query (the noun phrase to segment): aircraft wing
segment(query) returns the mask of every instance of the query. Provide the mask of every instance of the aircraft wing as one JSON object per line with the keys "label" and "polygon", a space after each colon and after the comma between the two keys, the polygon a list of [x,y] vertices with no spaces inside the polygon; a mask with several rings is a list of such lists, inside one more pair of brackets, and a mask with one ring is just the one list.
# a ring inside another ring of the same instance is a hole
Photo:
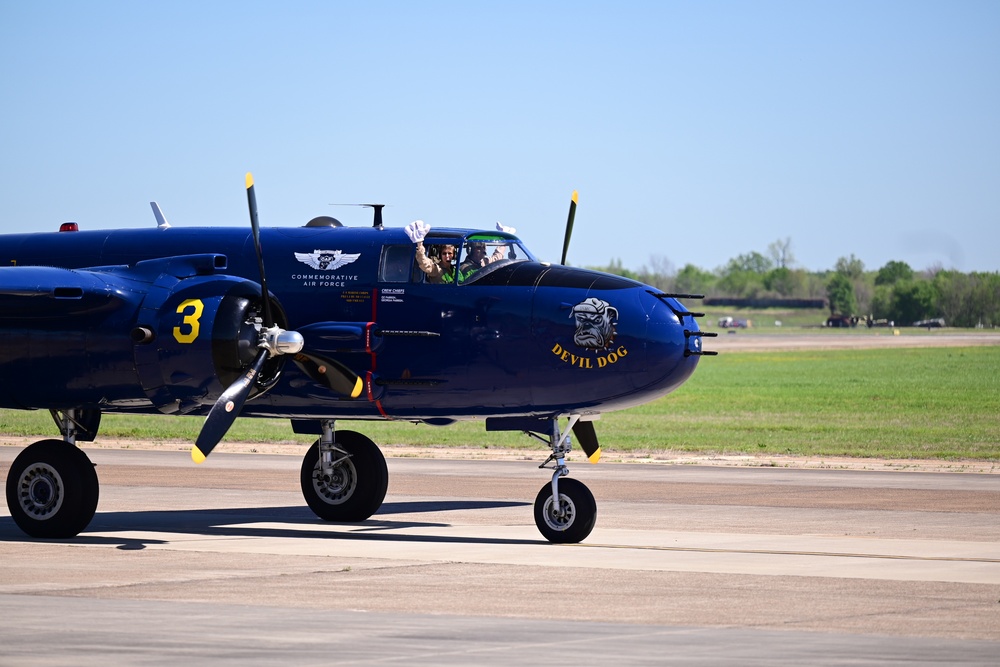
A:
{"label": "aircraft wing", "polygon": [[[130,299],[127,292],[110,284],[94,272],[70,270],[52,267],[0,267],[0,316],[9,321],[33,319],[62,318],[108,312],[122,306]],[[72,326],[69,322],[64,322],[64,326]]]}

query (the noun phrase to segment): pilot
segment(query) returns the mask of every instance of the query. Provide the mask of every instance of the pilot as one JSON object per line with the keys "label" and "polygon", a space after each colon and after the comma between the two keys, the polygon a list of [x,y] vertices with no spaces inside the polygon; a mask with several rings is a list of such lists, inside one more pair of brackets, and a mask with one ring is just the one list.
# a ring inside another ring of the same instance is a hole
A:
{"label": "pilot", "polygon": [[425,272],[432,283],[449,283],[454,282],[455,270],[454,264],[456,253],[455,245],[449,244],[439,245],[439,257],[435,259],[427,256],[422,242],[417,242],[416,247],[416,260],[419,267]]}
{"label": "pilot", "polygon": [[489,257],[486,253],[486,245],[484,242],[476,241],[470,244],[466,258],[462,263],[460,267],[460,271],[463,276],[468,274],[493,262],[498,261],[505,257],[499,245]]}
{"label": "pilot", "polygon": [[407,235],[416,245],[416,261],[421,270],[428,276],[430,282],[438,284],[455,282],[455,268],[454,263],[456,255],[456,247],[450,243],[439,246],[439,258],[429,258],[424,247],[423,240],[430,229],[429,225],[420,220],[411,223],[404,228]]}

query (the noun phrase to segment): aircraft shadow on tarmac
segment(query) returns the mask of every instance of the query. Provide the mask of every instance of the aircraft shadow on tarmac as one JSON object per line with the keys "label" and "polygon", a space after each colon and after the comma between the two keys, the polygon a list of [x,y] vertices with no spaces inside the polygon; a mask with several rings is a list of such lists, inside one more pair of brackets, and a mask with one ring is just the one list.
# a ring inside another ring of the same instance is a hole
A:
{"label": "aircraft shadow on tarmac", "polygon": [[[442,528],[451,524],[436,522],[399,521],[381,519],[379,515],[413,514],[430,512],[506,508],[530,505],[526,502],[469,500],[465,501],[428,501],[384,503],[376,515],[360,523],[330,523],[319,520],[307,507],[284,507],[116,512],[98,512],[85,532],[74,538],[63,540],[36,540],[40,542],[91,545],[113,545],[126,550],[139,550],[150,544],[169,544],[170,540],[89,535],[102,532],[158,531],[221,537],[258,537],[380,540],[390,542],[472,543],[487,544],[538,544],[545,540],[502,539],[455,536],[399,534],[383,532],[407,528]],[[20,530],[11,517],[0,517],[0,542],[35,541]],[[240,525],[280,522],[281,526]]]}

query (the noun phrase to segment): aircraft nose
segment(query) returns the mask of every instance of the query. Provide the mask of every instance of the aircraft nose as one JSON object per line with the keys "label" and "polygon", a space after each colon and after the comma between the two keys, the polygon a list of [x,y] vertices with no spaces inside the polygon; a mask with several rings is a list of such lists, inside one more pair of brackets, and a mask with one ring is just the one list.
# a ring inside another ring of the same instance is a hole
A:
{"label": "aircraft nose", "polygon": [[692,314],[681,304],[673,298],[649,294],[646,337],[647,343],[647,363],[659,393],[667,393],[677,388],[689,378],[697,366],[698,361],[704,352],[702,348],[702,334]]}

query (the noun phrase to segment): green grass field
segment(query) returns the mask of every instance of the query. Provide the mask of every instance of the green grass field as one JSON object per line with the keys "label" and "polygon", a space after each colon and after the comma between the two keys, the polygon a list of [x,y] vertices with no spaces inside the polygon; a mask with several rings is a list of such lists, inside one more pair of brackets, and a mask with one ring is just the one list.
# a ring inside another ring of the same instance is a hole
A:
{"label": "green grass field", "polygon": [[[649,404],[623,412],[606,414],[596,425],[605,452],[662,452],[669,451],[865,457],[1000,460],[1000,346],[983,347],[783,352],[779,353],[730,353],[702,360],[694,377],[677,392]],[[542,443],[517,433],[486,433],[481,422],[462,423],[443,428],[399,422],[340,422],[339,426],[361,431],[381,444],[397,444],[545,449]],[[194,441],[203,419],[190,417],[104,415],[99,438],[132,438],[149,441]],[[309,442],[313,438],[294,435],[286,420],[239,419],[225,439],[230,442]],[[0,434],[51,437],[57,433],[48,413],[0,410]]]}
{"label": "green grass field", "polygon": [[702,361],[695,376],[674,395],[607,419],[608,438],[628,433],[627,446],[653,449],[658,443],[677,450],[809,455],[954,459],[959,458],[1000,459],[1000,346],[960,348],[921,348],[886,350],[807,351],[791,353],[733,353]]}

